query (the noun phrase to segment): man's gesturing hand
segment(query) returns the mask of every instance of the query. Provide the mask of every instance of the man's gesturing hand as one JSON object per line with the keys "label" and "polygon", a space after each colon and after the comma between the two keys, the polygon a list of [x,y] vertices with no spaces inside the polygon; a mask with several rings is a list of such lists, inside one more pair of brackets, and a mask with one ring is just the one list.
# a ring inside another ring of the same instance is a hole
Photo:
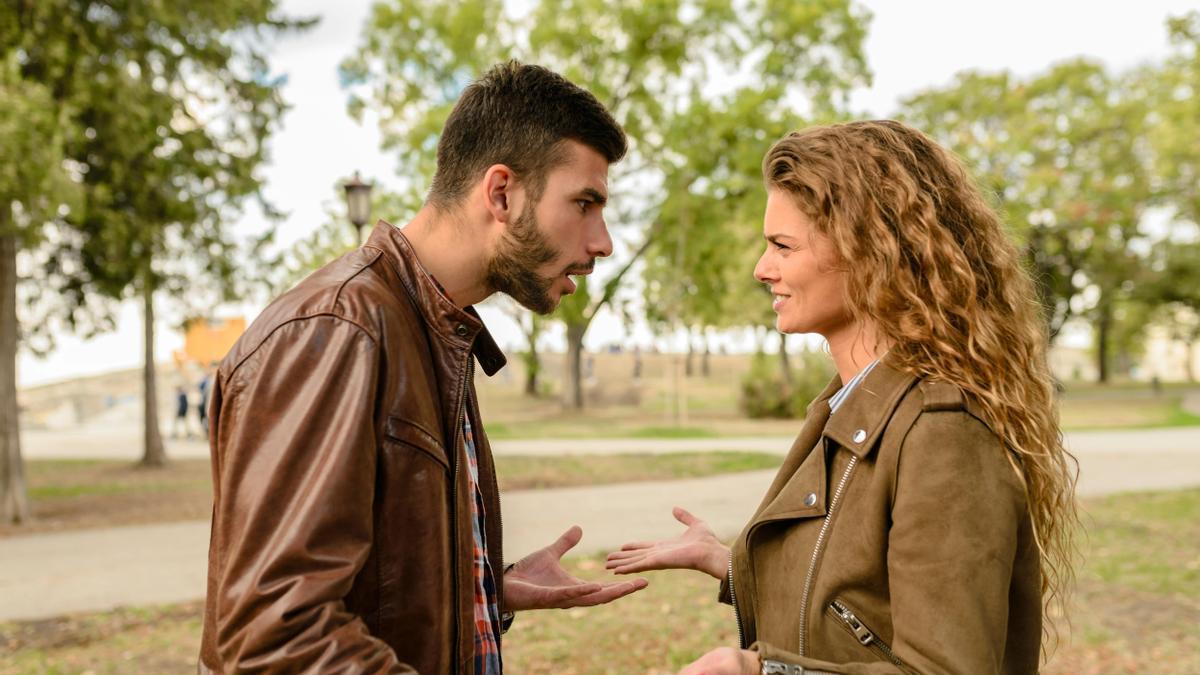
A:
{"label": "man's gesturing hand", "polygon": [[562,555],[579,543],[582,536],[582,529],[576,525],[568,530],[555,542],[522,559],[504,575],[505,610],[512,611],[589,606],[607,603],[646,587],[648,582],[644,579],[607,583],[588,582],[568,574],[561,564]]}
{"label": "man's gesturing hand", "polygon": [[725,575],[729,558],[729,548],[722,544],[713,531],[706,523],[680,507],[674,507],[673,516],[688,529],[675,538],[652,542],[638,542],[625,544],[620,551],[609,553],[605,567],[617,574],[625,574],[652,570],[673,569],[693,569],[707,573],[717,579],[722,579]]}

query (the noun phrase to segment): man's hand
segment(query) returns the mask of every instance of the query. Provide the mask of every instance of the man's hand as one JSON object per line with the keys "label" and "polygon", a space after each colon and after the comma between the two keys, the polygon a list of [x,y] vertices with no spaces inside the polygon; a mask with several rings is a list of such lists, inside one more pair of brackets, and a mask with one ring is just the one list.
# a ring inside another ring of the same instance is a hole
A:
{"label": "man's hand", "polygon": [[590,606],[607,603],[646,587],[648,583],[645,579],[608,583],[586,582],[567,573],[561,564],[561,557],[578,543],[582,536],[582,529],[575,525],[564,533],[557,541],[520,560],[503,578],[504,588],[505,610],[512,611]]}
{"label": "man's hand", "polygon": [[625,544],[620,551],[609,553],[605,566],[616,574],[625,574],[652,570],[673,569],[692,569],[704,572],[719,580],[725,577],[729,558],[729,548],[722,544],[708,524],[679,507],[674,507],[673,516],[688,528],[684,533],[674,538],[655,542],[638,542]]}
{"label": "man's hand", "polygon": [[758,675],[762,670],[760,655],[756,652],[748,650],[741,650],[730,647],[723,647],[712,650],[680,671],[678,675]]}

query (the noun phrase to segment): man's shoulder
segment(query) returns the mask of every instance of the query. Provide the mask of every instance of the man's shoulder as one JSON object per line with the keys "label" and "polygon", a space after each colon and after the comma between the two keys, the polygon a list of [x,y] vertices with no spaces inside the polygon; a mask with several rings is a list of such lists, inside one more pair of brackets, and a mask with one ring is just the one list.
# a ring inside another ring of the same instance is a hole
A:
{"label": "man's shoulder", "polygon": [[390,283],[386,271],[378,268],[386,263],[377,249],[355,249],[327,264],[272,301],[251,324],[225,358],[224,368],[232,368],[256,351],[284,326],[299,324],[320,324],[339,325],[356,330],[372,341],[378,342],[386,315],[408,315],[413,307],[402,295],[405,291],[396,284]]}

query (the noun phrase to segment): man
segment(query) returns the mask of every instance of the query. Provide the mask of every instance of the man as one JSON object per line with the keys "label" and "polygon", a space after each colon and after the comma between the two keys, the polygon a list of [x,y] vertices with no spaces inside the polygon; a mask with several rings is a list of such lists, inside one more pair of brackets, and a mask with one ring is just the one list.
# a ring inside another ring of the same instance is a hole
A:
{"label": "man", "polygon": [[558,559],[582,537],[578,527],[506,571],[502,561],[500,506],[491,451],[480,423],[472,377],[476,360],[490,377],[506,362],[471,306],[499,290],[536,312],[549,312],[576,286],[569,276],[590,273],[595,260],[613,250],[602,213],[607,196],[607,168],[627,151],[624,133],[594,96],[544,68],[511,62],[497,66],[466,89],[447,121],[438,145],[438,166],[426,204],[402,231],[381,220],[363,247],[327,265],[270,305],[235,345],[216,373],[210,414],[214,502],[201,671],[499,673],[501,635],[514,610],[602,604],[642,588],[646,581],[588,584],[565,573]]}

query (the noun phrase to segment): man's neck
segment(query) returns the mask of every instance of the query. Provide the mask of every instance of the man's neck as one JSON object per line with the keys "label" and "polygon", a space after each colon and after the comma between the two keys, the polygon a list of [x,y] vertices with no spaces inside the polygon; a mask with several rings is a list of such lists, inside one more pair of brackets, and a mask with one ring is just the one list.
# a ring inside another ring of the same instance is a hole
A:
{"label": "man's neck", "polygon": [[488,262],[484,244],[480,236],[471,236],[471,226],[457,214],[440,211],[427,204],[416,215],[402,230],[421,264],[439,283],[451,301],[461,308],[476,304],[487,298],[492,292],[485,284],[485,270]]}

